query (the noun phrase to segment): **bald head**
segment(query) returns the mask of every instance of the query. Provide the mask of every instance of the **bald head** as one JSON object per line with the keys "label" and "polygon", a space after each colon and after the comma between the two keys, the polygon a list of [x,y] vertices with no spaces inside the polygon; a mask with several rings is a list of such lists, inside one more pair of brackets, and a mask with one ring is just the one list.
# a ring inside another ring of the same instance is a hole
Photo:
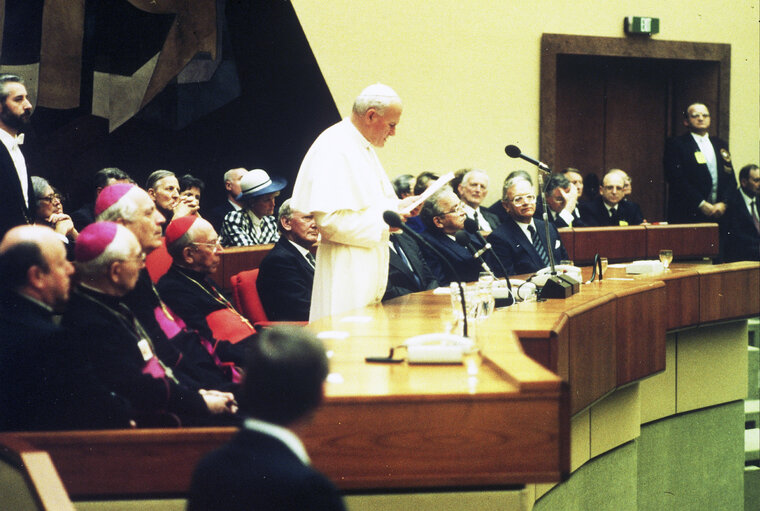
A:
{"label": "bald head", "polygon": [[69,299],[70,277],[74,268],[66,258],[66,251],[63,243],[53,230],[46,226],[27,225],[16,227],[8,231],[0,243],[0,280],[8,288],[41,302],[55,310],[60,310]]}

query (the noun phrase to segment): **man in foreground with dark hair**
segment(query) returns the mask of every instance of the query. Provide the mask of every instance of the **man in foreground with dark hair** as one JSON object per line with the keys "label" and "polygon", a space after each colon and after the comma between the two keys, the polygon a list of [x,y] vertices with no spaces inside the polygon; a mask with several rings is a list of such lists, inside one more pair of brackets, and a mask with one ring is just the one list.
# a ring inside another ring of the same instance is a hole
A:
{"label": "man in foreground with dark hair", "polygon": [[265,330],[248,351],[241,409],[246,418],[242,430],[226,445],[205,457],[195,469],[188,498],[188,511],[235,510],[340,510],[345,508],[338,491],[326,477],[310,466],[310,460],[302,443],[286,426],[308,417],[320,405],[324,392],[324,382],[328,372],[328,361],[322,343],[306,329],[282,326]]}

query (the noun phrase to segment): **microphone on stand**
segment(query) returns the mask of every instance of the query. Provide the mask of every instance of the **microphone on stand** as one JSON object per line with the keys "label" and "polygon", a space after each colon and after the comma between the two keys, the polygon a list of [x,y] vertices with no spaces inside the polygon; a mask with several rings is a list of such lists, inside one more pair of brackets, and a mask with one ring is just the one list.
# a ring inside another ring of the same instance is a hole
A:
{"label": "microphone on stand", "polygon": [[[467,217],[464,222],[464,229],[469,233],[475,236],[483,244],[483,248],[480,252],[487,250],[489,251],[498,264],[504,275],[506,280],[510,295],[512,297],[512,286],[505,266],[494,250],[489,242],[484,238],[480,232],[478,224],[474,219]],[[507,304],[510,305],[515,302],[511,302]]]}
{"label": "microphone on stand", "polygon": [[387,209],[383,214],[383,219],[387,225],[393,228],[399,228],[429,249],[449,270],[457,279],[461,299],[463,318],[463,336],[468,338],[468,331],[467,312],[463,282],[460,275],[448,259],[417,233],[405,224],[398,213]]}
{"label": "microphone on stand", "polygon": [[544,172],[552,172],[549,166],[542,162],[524,154],[521,151],[517,146],[513,145],[508,145],[505,147],[505,151],[508,156],[512,158],[520,158],[534,165]]}
{"label": "microphone on stand", "polygon": [[455,239],[458,244],[463,247],[466,248],[481,265],[483,270],[493,275],[493,272],[482,257],[483,253],[486,251],[486,247],[480,250],[475,249],[470,240],[470,238],[467,232],[463,230],[460,230],[455,233]]}

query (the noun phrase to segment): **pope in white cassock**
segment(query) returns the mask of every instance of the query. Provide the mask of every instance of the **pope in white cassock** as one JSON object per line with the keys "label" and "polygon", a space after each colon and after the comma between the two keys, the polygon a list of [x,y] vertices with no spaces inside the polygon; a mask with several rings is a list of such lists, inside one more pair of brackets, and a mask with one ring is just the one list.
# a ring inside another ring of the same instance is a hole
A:
{"label": "pope in white cassock", "polygon": [[314,142],[304,158],[295,182],[291,203],[292,209],[313,214],[320,230],[321,239],[317,252],[310,316],[311,321],[381,301],[386,287],[389,261],[389,231],[381,216],[385,210],[398,211],[415,200],[414,196],[399,201],[373,147],[383,147],[388,137],[393,136],[402,112],[402,105],[399,97],[388,85],[376,84],[365,88],[356,99],[350,116],[325,130]]}

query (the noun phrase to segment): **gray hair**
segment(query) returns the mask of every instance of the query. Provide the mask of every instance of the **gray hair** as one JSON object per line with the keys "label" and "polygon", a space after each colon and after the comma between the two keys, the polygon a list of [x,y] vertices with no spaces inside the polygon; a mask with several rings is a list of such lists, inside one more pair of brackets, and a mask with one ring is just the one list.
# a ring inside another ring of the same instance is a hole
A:
{"label": "gray hair", "polygon": [[369,86],[363,90],[355,100],[352,109],[353,113],[359,116],[363,116],[369,109],[373,108],[382,116],[388,107],[393,104],[401,104],[401,100],[397,93],[390,87],[381,83],[377,83]]}
{"label": "gray hair", "polygon": [[223,178],[224,176],[224,182],[231,182],[233,179],[233,173],[234,173],[239,170],[243,170],[244,172],[248,172],[248,170],[242,167],[238,167],[236,168],[230,169],[225,172]]}
{"label": "gray hair", "polygon": [[75,262],[77,273],[83,283],[91,281],[99,280],[108,270],[113,262],[126,260],[130,255],[130,251],[133,245],[137,243],[135,235],[127,228],[117,223],[117,229],[114,238],[105,250],[100,255],[93,259],[85,262]]}
{"label": "gray hair", "polygon": [[461,180],[461,184],[466,185],[471,177],[475,174],[479,174],[485,176],[487,186],[489,182],[489,177],[487,173],[483,170],[474,168],[465,172]]}
{"label": "gray hair", "polygon": [[560,188],[565,189],[569,188],[571,184],[569,180],[565,175],[561,174],[552,174],[550,178],[547,181],[545,187],[545,195],[549,196],[553,193],[555,189]]}
{"label": "gray hair", "polygon": [[519,182],[526,181],[532,185],[532,181],[530,179],[526,179],[523,175],[519,174],[514,175],[510,174],[511,177],[508,176],[505,182],[503,187],[502,202],[508,200],[508,191]]}
{"label": "gray hair", "polygon": [[157,182],[167,177],[177,177],[174,173],[168,170],[156,170],[148,176],[146,183],[145,190],[150,189],[154,187]]}
{"label": "gray hair", "polygon": [[31,176],[32,186],[34,195],[36,200],[36,204],[39,205],[40,201],[40,197],[44,195],[45,190],[49,187],[53,188],[45,178],[38,176]]}
{"label": "gray hair", "polygon": [[11,74],[2,74],[0,77],[0,102],[5,103],[6,100],[9,94],[7,84],[10,83],[15,83],[24,84],[24,80],[20,76]]}
{"label": "gray hair", "polygon": [[277,220],[278,227],[281,232],[283,231],[281,219],[285,218],[286,219],[291,219],[294,211],[291,206],[291,199],[289,198],[284,201],[281,205],[278,211]]}
{"label": "gray hair", "polygon": [[419,216],[426,228],[436,231],[438,229],[433,220],[434,218],[443,214],[444,212],[439,204],[443,195],[452,192],[451,187],[446,186],[436,192],[424,202],[421,210]]}

